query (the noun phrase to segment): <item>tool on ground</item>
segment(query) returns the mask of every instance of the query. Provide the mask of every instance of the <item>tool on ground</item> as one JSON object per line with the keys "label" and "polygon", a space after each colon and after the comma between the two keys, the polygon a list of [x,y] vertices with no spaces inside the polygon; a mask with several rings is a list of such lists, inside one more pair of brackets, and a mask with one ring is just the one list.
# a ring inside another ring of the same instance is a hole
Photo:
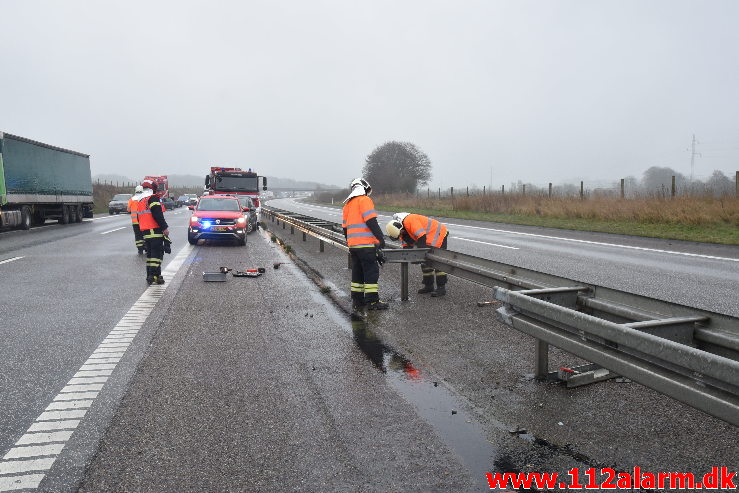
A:
{"label": "tool on ground", "polygon": [[203,280],[207,282],[223,282],[227,280],[226,273],[227,275],[227,271],[213,271],[209,272],[203,271]]}
{"label": "tool on ground", "polygon": [[496,300],[497,301],[479,301],[477,302],[477,306],[480,307],[490,305],[498,304],[501,302]]}
{"label": "tool on ground", "polygon": [[239,271],[237,270],[231,272],[234,277],[258,277],[265,273],[266,269],[260,267],[256,269],[247,269],[244,271]]}
{"label": "tool on ground", "polygon": [[279,269],[280,265],[287,264],[291,263],[289,262],[274,262],[273,267],[275,269]]}

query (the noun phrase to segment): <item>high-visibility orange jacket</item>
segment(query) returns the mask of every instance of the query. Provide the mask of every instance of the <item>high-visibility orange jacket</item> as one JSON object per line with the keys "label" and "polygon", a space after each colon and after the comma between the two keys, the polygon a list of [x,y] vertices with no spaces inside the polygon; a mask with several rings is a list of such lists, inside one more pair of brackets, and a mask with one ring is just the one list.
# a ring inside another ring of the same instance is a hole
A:
{"label": "high-visibility orange jacket", "polygon": [[[139,202],[135,195],[128,200],[128,211],[130,212],[132,224],[139,224],[138,217],[138,212]],[[141,197],[139,194],[139,198]]]}
{"label": "high-visibility orange jacket", "polygon": [[155,194],[150,196],[145,196],[138,201],[139,206],[138,209],[138,218],[141,231],[160,228],[165,229],[167,224],[159,225],[152,213],[152,207],[158,207],[161,212],[161,206],[159,199]]}
{"label": "high-visibility orange jacket", "polygon": [[369,196],[361,195],[351,199],[344,205],[343,212],[343,221],[342,226],[346,231],[347,244],[350,248],[373,247],[380,244],[378,239],[367,224],[367,221],[377,217],[373,202]]}
{"label": "high-visibility orange jacket", "polygon": [[403,227],[408,236],[415,242],[425,236],[424,242],[426,246],[431,247],[440,248],[444,239],[448,233],[446,226],[434,219],[417,214],[408,214],[402,221]]}

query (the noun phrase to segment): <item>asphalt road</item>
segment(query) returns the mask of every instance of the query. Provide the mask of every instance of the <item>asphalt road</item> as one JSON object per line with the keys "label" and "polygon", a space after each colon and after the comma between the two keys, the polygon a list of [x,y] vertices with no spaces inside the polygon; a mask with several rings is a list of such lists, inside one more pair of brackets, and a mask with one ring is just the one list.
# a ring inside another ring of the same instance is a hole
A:
{"label": "asphalt road", "polygon": [[[440,218],[450,229],[449,249],[472,255],[567,278],[739,317],[739,247],[733,246],[574,231]],[[294,199],[279,199],[268,202],[271,206],[341,223],[341,208],[303,203]],[[391,214],[381,214],[378,220],[382,227],[391,219]]]}

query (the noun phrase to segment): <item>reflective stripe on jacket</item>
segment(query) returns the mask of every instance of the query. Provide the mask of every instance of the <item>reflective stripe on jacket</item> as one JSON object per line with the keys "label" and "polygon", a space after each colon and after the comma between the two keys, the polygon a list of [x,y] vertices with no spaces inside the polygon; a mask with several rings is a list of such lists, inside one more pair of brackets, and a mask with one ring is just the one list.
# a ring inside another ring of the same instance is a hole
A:
{"label": "reflective stripe on jacket", "polygon": [[375,236],[367,225],[366,221],[377,217],[373,202],[367,195],[361,195],[351,199],[344,205],[343,212],[343,220],[342,227],[346,229],[347,244],[350,248],[371,247],[379,244],[379,240]]}
{"label": "reflective stripe on jacket", "polygon": [[160,205],[158,198],[150,204],[149,200],[151,196],[146,196],[139,200],[138,213],[138,220],[141,231],[158,228],[161,228],[154,219],[150,209],[151,205]]}
{"label": "reflective stripe on jacket", "polygon": [[426,236],[425,242],[427,246],[431,247],[440,248],[448,232],[446,226],[434,219],[417,214],[410,214],[403,219],[403,226],[407,234],[416,242],[421,236]]}

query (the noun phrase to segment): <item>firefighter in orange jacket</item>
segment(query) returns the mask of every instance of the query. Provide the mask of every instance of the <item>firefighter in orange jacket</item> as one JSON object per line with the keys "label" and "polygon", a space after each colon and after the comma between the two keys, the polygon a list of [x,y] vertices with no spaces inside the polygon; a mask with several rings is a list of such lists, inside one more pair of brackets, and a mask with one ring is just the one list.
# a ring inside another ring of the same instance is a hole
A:
{"label": "firefighter in orange jacket", "polygon": [[138,215],[140,228],[144,239],[147,256],[146,269],[147,275],[146,279],[148,284],[164,284],[165,282],[161,274],[161,265],[164,257],[165,239],[168,235],[168,226],[164,218],[162,205],[157,194],[157,183],[145,179],[142,185],[144,192],[139,202]]}
{"label": "firefighter in orange jacket", "polygon": [[143,188],[141,185],[137,185],[135,189],[135,194],[129,199],[128,206],[128,210],[131,216],[132,226],[135,238],[135,246],[137,247],[139,255],[140,254],[144,253],[144,240],[139,225],[138,213],[139,201],[143,195]]}
{"label": "firefighter in orange jacket", "polygon": [[379,264],[384,261],[381,250],[385,245],[384,236],[378,223],[373,201],[369,196],[372,189],[368,182],[360,177],[351,182],[349,195],[344,202],[342,227],[349,248],[352,266],[351,293],[353,310],[362,310],[365,306],[370,310],[380,310],[388,308],[388,304],[379,300],[378,286],[379,274]]}
{"label": "firefighter in orange jacket", "polygon": [[[402,248],[411,248],[415,246],[419,248],[429,247],[447,249],[448,230],[445,225],[434,219],[417,214],[404,213],[395,213],[392,220],[386,226],[386,231],[391,238],[400,239]],[[444,296],[446,292],[447,274],[432,267],[426,263],[422,263],[423,287],[418,290],[419,294],[431,293],[432,297]],[[433,288],[436,282],[436,289]]]}

